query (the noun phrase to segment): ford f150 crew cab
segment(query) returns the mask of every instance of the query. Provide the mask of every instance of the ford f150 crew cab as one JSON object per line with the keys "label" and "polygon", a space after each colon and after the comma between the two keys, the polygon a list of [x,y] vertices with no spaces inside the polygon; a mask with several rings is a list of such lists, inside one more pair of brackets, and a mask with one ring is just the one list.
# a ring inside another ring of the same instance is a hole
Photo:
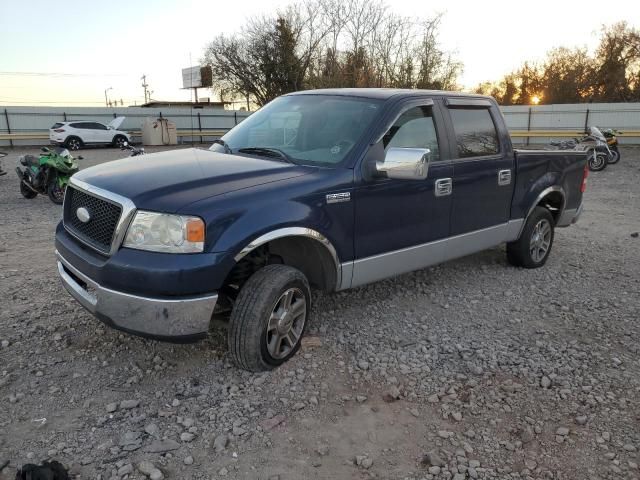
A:
{"label": "ford f150 crew cab", "polygon": [[196,340],[207,335],[212,315],[227,312],[229,352],[237,365],[250,370],[265,370],[281,364],[297,352],[311,309],[310,287],[331,291],[349,289],[506,243],[508,262],[526,268],[541,267],[548,259],[554,239],[554,228],[570,226],[580,215],[587,174],[585,152],[515,150],[496,102],[490,97],[435,91],[375,89],[337,89],[298,92],[277,98],[224,135],[209,149],[181,149],[110,162],[84,170],[72,177],[64,199],[63,218],[56,231],[57,266],[64,286],[77,301],[108,325],[132,333],[172,341]]}

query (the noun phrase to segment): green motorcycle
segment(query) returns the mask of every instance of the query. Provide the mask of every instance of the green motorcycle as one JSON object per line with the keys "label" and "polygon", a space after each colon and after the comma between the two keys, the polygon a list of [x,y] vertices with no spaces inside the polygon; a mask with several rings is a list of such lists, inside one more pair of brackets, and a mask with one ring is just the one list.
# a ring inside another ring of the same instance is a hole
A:
{"label": "green motorcycle", "polygon": [[47,195],[54,204],[63,204],[65,190],[71,176],[79,170],[77,165],[67,149],[63,148],[50,149],[43,146],[41,156],[25,155],[20,157],[19,162],[24,168],[16,167],[16,172],[21,181],[20,186],[20,192],[27,199],[35,198],[38,194]]}

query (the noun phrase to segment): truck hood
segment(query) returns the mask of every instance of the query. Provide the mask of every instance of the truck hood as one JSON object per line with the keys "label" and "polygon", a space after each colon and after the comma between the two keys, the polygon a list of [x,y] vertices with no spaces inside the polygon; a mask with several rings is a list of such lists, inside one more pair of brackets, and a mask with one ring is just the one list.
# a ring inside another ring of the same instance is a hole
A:
{"label": "truck hood", "polygon": [[172,213],[189,204],[211,197],[268,183],[275,182],[307,174],[315,171],[316,167],[300,166],[272,160],[219,153],[193,148],[188,148],[143,155],[105,163],[80,171],[73,178],[128,198],[140,209]]}

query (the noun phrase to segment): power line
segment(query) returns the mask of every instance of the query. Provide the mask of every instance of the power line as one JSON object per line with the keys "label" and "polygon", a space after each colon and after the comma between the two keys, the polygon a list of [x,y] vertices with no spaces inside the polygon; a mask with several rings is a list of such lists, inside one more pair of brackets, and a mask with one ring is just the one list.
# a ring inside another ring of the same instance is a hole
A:
{"label": "power line", "polygon": [[47,77],[123,77],[128,75],[123,74],[103,73],[73,73],[51,72],[32,72],[0,71],[0,75],[5,76],[24,76]]}

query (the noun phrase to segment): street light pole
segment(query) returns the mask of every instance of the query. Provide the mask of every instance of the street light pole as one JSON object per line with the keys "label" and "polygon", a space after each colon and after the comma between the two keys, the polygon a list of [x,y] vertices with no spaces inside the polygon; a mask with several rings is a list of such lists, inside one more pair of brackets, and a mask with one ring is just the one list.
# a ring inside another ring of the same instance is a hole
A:
{"label": "street light pole", "polygon": [[113,89],[114,88],[110,87],[104,90],[105,97],[105,104],[108,108],[109,104],[107,94],[108,91]]}

